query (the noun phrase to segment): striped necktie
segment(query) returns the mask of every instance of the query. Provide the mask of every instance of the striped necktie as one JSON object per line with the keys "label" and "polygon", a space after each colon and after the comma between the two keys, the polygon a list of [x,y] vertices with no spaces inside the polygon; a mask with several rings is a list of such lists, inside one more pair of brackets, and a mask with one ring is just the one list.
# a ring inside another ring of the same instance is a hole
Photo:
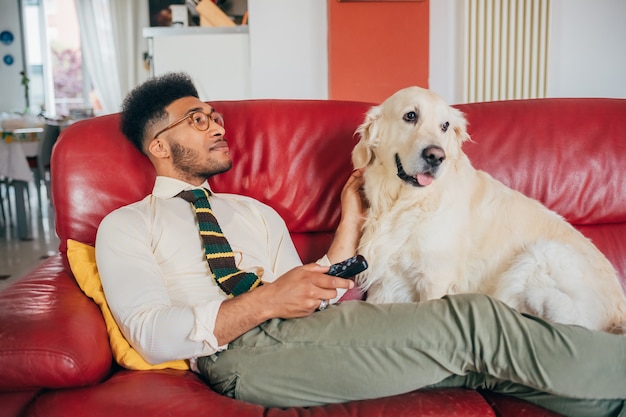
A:
{"label": "striped necktie", "polygon": [[202,188],[180,192],[177,196],[184,199],[193,205],[195,211],[207,261],[218,286],[231,298],[244,293],[261,285],[261,281],[256,274],[239,270],[236,265],[233,250],[224,235],[212,211],[208,198],[212,194],[209,190]]}

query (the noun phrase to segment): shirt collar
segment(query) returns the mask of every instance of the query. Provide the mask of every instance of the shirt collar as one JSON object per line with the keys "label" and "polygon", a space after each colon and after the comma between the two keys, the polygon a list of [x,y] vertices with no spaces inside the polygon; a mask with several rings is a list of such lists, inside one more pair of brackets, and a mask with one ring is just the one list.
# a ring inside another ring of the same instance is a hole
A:
{"label": "shirt collar", "polygon": [[172,198],[182,191],[198,188],[205,188],[211,190],[207,180],[206,182],[197,187],[183,181],[169,177],[161,176],[157,176],[152,193],[156,197],[164,199]]}

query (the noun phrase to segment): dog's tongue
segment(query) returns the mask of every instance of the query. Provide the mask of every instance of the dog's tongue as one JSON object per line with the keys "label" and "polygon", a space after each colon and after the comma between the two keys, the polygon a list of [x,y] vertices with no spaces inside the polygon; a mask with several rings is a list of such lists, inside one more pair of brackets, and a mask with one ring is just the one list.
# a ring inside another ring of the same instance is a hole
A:
{"label": "dog's tongue", "polygon": [[432,176],[433,175],[421,173],[423,174],[418,174],[414,177],[421,186],[426,186],[431,184],[433,180]]}

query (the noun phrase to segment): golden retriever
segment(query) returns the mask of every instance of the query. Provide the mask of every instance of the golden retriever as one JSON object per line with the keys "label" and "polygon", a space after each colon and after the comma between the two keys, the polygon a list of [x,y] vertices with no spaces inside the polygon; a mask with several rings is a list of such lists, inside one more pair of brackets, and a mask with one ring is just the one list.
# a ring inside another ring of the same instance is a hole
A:
{"label": "golden retriever", "polygon": [[465,116],[431,91],[417,87],[410,87],[399,91],[379,105],[371,108],[356,132],[361,138],[351,153],[354,168],[365,168],[364,193],[370,205],[358,251],[369,261],[369,269],[357,277],[357,282],[368,294],[367,301],[375,303],[408,302],[440,298],[446,294],[465,293],[483,293],[498,298],[519,311],[542,317],[550,321],[618,333],[626,332],[626,298],[612,265],[592,243],[556,213],[496,180],[485,172],[474,169],[461,146],[468,139]]}

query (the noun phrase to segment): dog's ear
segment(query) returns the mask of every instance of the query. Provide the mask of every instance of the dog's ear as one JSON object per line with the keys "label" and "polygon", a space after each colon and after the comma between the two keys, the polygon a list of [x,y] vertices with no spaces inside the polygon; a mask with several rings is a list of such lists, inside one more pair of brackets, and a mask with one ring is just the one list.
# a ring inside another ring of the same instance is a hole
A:
{"label": "dog's ear", "polygon": [[471,141],[470,135],[467,132],[467,121],[464,114],[459,110],[451,106],[451,125],[458,141],[460,146],[467,141]]}
{"label": "dog's ear", "polygon": [[352,151],[352,160],[354,168],[357,169],[365,167],[373,160],[374,154],[372,149],[376,142],[377,134],[377,125],[376,121],[381,117],[382,111],[381,106],[374,106],[366,113],[365,120],[356,130],[355,134],[360,136],[360,139]]}
{"label": "dog's ear", "polygon": [[361,135],[361,139],[352,150],[352,159],[353,167],[356,169],[364,168],[370,163],[373,158],[373,153],[368,145]]}

